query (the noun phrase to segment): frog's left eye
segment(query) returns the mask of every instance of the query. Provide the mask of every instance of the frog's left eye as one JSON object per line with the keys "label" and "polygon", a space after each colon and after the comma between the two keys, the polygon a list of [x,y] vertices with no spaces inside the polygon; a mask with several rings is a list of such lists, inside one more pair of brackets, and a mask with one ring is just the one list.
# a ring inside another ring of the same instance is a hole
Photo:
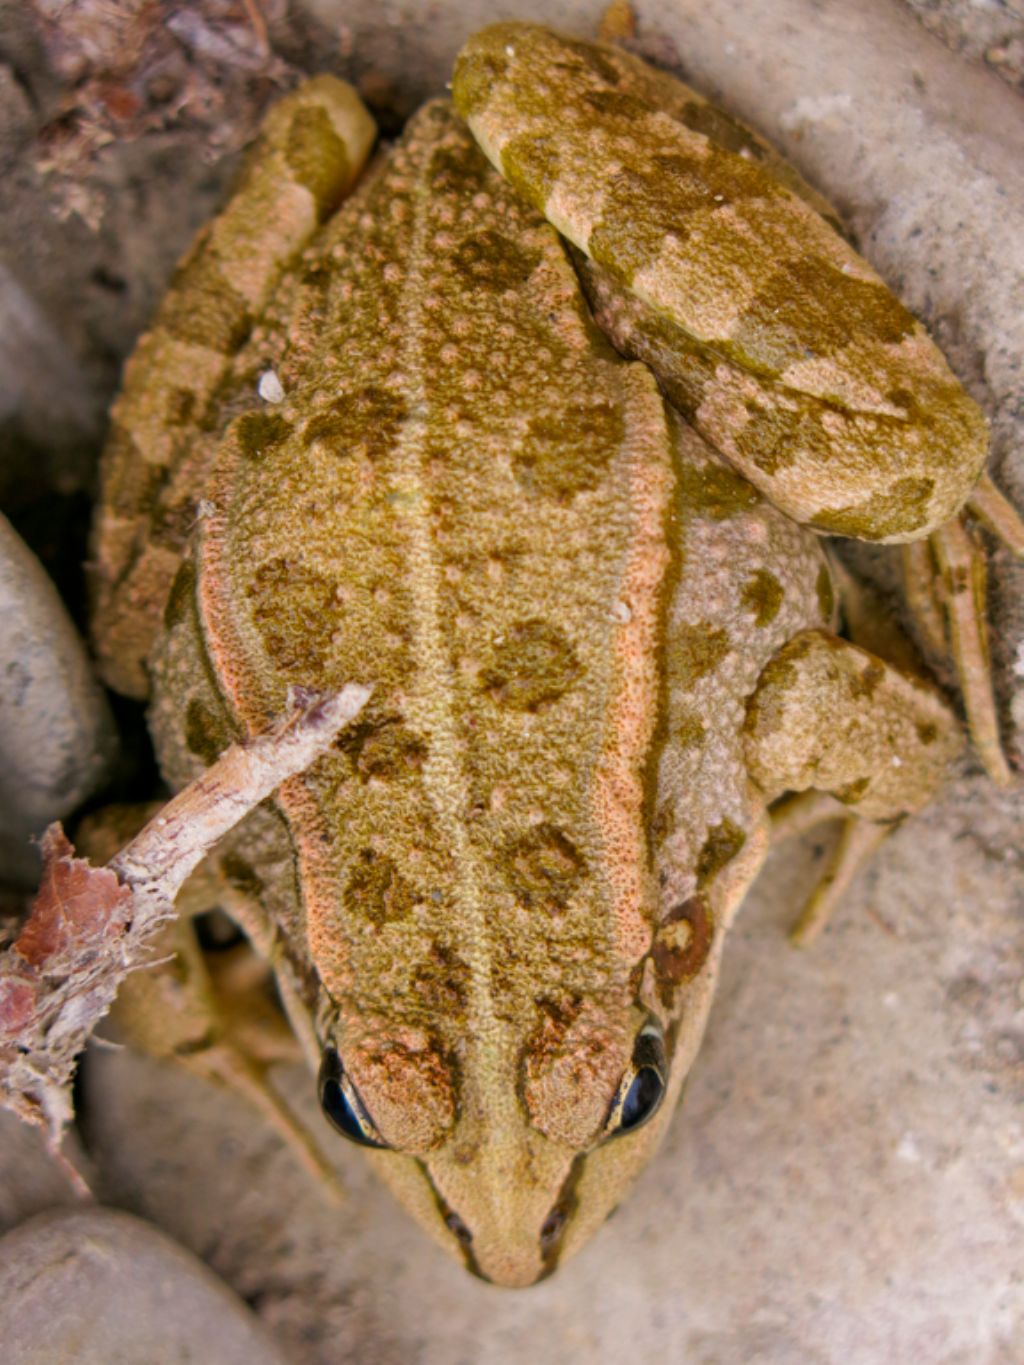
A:
{"label": "frog's left eye", "polygon": [[318,1082],[319,1095],[322,1109],[333,1126],[348,1139],[360,1145],[376,1148],[385,1148],[389,1145],[383,1140],[351,1080],[345,1072],[337,1051],[329,1046],[323,1053]]}
{"label": "frog's left eye", "polygon": [[638,1034],[630,1065],[623,1076],[609,1111],[604,1134],[606,1138],[635,1131],[652,1118],[660,1106],[667,1087],[668,1070],[662,1026],[653,1016]]}

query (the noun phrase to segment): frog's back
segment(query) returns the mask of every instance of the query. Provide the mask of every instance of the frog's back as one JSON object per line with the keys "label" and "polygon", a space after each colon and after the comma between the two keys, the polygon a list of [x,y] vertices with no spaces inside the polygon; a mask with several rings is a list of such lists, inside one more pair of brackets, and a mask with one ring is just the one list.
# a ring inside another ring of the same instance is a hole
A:
{"label": "frog's back", "polygon": [[[324,233],[296,286],[289,342],[277,364],[285,401],[234,419],[223,440],[196,556],[196,600],[206,659],[234,733],[259,731],[283,707],[289,685],[327,690],[354,678],[375,685],[366,723],[278,796],[300,861],[308,951],[347,1030],[346,1065],[364,1076],[378,1064],[380,1036],[401,1037],[422,1091],[421,1131],[404,1135],[406,1149],[429,1146],[451,1116],[450,1084],[440,1059],[481,1038],[497,1071],[520,1055],[524,1035],[589,1028],[582,1000],[625,1014],[635,993],[631,973],[648,948],[658,905],[644,833],[644,780],[658,707],[657,642],[669,556],[667,542],[672,476],[664,406],[647,370],[621,361],[592,324],[557,236],[499,180],[443,102],[421,111],[387,164]],[[157,714],[181,709],[188,648],[166,651]],[[626,1043],[606,1050],[610,1089],[622,1073]]]}

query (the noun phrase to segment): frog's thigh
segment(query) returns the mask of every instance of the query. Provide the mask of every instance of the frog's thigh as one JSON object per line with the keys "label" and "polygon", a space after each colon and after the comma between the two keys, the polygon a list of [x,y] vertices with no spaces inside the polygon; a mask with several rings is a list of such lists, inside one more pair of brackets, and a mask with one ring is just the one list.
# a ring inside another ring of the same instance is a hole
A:
{"label": "frog's thigh", "polygon": [[[823,794],[802,799],[809,818],[829,818],[847,811],[838,845],[794,932],[798,941],[807,941],[818,931],[860,867],[870,857],[897,820],[927,804],[944,779],[949,762],[961,748],[962,737],[953,713],[933,690],[862,649],[823,630],[808,630],[797,635],[766,666],[748,703],[745,731],[745,752],[748,771],[770,802],[787,791]],[[799,828],[802,822],[783,814],[781,831]]]}
{"label": "frog's thigh", "polygon": [[236,190],[220,215],[200,234],[175,273],[155,319],[127,365],[101,467],[102,488],[93,555],[96,647],[103,676],[114,689],[142,698],[149,692],[144,666],[201,492],[207,458],[217,443],[201,436],[206,418],[238,352],[266,307],[286,262],[298,253],[353,185],[369,153],[377,130],[352,86],[327,75],[309,81],[273,107],[249,156]]}

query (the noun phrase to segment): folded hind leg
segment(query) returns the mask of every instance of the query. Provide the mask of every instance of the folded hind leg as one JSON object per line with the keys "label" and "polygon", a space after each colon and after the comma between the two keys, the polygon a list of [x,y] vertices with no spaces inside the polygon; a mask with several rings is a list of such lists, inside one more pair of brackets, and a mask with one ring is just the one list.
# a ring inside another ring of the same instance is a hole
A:
{"label": "folded hind leg", "polygon": [[804,793],[777,807],[776,838],[837,816],[844,822],[839,844],[793,933],[803,943],[818,933],[853,876],[902,818],[926,805],[945,779],[949,762],[963,746],[958,722],[939,695],[924,681],[903,672],[865,650],[823,630],[807,630],[794,637],[766,666],[747,705],[744,746],[748,771],[770,802],[788,793]]}

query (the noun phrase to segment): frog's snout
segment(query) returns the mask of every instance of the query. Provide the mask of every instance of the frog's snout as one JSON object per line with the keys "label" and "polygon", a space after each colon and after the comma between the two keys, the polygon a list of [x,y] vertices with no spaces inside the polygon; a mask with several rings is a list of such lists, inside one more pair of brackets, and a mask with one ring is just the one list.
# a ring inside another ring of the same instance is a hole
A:
{"label": "frog's snout", "polygon": [[[472,1273],[489,1283],[505,1288],[525,1288],[549,1276],[556,1267],[572,1210],[561,1196],[575,1164],[574,1154],[549,1143],[541,1151],[532,1143],[519,1148],[494,1146],[479,1157],[471,1172],[447,1161],[429,1163],[428,1172],[448,1235],[444,1241],[463,1259]],[[473,1210],[472,1224],[467,1210]]]}

